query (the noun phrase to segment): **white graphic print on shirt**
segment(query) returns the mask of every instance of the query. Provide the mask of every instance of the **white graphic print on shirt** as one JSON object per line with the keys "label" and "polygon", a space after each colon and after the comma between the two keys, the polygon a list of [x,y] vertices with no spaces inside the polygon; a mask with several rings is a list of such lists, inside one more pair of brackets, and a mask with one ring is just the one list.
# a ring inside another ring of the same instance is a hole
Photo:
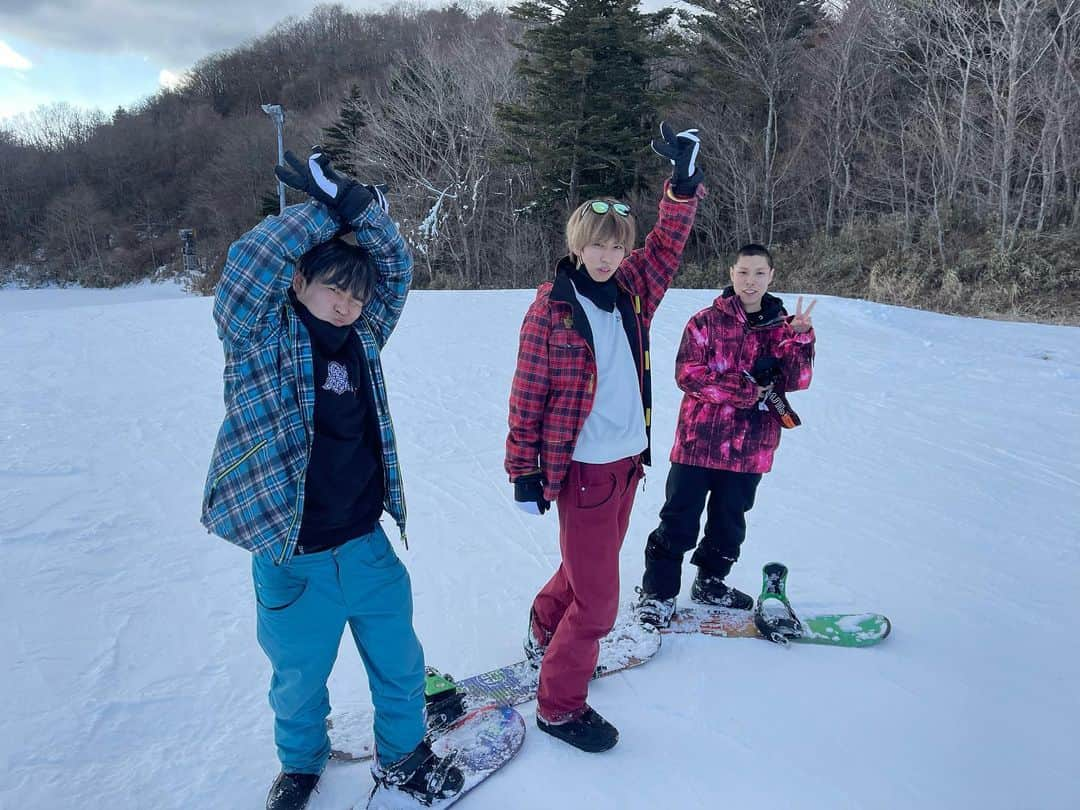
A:
{"label": "white graphic print on shirt", "polygon": [[329,361],[327,368],[327,378],[322,388],[339,395],[356,390],[350,383],[347,369],[344,365],[336,361]]}

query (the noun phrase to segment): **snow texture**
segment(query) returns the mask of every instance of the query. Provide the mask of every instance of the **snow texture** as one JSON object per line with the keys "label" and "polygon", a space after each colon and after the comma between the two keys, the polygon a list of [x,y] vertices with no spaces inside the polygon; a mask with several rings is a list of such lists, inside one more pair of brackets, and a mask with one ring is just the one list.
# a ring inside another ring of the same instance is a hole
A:
{"label": "snow texture", "polygon": [[[1080,794],[1074,735],[1080,720],[1080,648],[1072,632],[1080,570],[1080,330],[968,319],[825,297],[813,311],[819,340],[814,386],[791,397],[804,426],[785,433],[773,472],[763,478],[733,585],[756,593],[762,563],[778,558],[789,565],[788,597],[804,613],[877,611],[893,619],[893,635],[875,648],[781,647],[754,640],[669,635],[652,662],[592,683],[589,702],[620,728],[620,744],[603,755],[584,754],[535,730],[532,703],[521,706],[529,730],[521,754],[461,803],[470,810],[752,807],[757,805],[814,810],[977,807],[986,810],[1065,806]],[[176,297],[169,287],[159,296],[128,291],[0,290],[0,553],[4,562],[0,632],[0,808],[19,810],[62,808],[261,808],[277,768],[266,696],[270,668],[257,646],[248,553],[204,533],[197,520],[209,452],[220,421],[222,357],[206,298]],[[397,548],[412,573],[416,625],[430,663],[462,677],[518,660],[531,598],[559,564],[555,514],[532,518],[516,510],[502,466],[507,403],[520,323],[534,291],[413,293],[384,357],[410,503],[409,550]],[[655,463],[639,496],[621,558],[624,604],[641,577],[644,540],[657,521],[680,394],[672,383],[675,349],[687,318],[712,300],[711,291],[672,291],[659,310],[653,329]],[[372,785],[366,764],[330,768],[311,810],[344,810],[363,800]],[[331,680],[332,702],[365,704],[368,685],[348,637]]]}

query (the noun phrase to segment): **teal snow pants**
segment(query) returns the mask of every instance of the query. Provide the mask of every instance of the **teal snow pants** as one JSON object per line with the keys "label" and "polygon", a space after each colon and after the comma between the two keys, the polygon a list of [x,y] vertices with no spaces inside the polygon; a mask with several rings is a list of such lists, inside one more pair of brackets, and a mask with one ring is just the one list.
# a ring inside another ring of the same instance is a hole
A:
{"label": "teal snow pants", "polygon": [[412,599],[409,575],[378,525],[371,533],[324,552],[292,557],[287,564],[276,566],[270,554],[253,554],[252,569],[257,605],[257,637],[273,668],[268,700],[275,714],[275,742],[283,771],[298,773],[321,773],[329,757],[330,745],[325,724],[330,708],[327,681],[337,656],[344,627],[348,623],[368,676],[374,709],[374,732],[380,763],[388,764],[410,753],[420,742],[425,732],[423,651],[412,627]]}

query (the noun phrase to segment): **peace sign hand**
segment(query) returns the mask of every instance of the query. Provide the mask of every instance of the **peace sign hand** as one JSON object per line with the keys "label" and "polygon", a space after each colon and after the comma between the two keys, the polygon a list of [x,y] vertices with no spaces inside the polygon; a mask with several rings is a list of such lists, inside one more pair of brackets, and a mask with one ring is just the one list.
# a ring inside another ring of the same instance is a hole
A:
{"label": "peace sign hand", "polygon": [[793,331],[800,334],[808,332],[812,327],[811,312],[816,303],[816,299],[812,299],[806,309],[803,311],[803,297],[799,296],[797,300],[796,311],[795,315],[789,317],[789,324]]}

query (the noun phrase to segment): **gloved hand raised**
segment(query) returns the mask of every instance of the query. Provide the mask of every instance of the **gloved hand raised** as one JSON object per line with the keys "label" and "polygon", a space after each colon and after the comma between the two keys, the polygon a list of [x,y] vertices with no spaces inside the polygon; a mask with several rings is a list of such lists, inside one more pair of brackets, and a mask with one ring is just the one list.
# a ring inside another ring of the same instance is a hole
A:
{"label": "gloved hand raised", "polygon": [[676,134],[666,122],[661,122],[662,140],[652,140],[651,145],[654,152],[669,159],[673,166],[671,181],[671,191],[679,197],[689,198],[694,196],[698,186],[704,179],[704,172],[696,165],[700,145],[699,130],[695,128],[688,129]]}
{"label": "gloved hand raised", "polygon": [[550,502],[543,495],[543,479],[540,473],[522,476],[514,481],[515,501],[521,510],[531,515],[543,515],[550,507]]}
{"label": "gloved hand raised", "polygon": [[324,204],[342,224],[347,225],[352,223],[378,195],[380,205],[386,210],[385,196],[334,170],[329,157],[323,153],[321,147],[315,146],[306,162],[299,159],[289,150],[283,154],[288,167],[275,165],[275,175],[286,185],[306,193],[314,199]]}

